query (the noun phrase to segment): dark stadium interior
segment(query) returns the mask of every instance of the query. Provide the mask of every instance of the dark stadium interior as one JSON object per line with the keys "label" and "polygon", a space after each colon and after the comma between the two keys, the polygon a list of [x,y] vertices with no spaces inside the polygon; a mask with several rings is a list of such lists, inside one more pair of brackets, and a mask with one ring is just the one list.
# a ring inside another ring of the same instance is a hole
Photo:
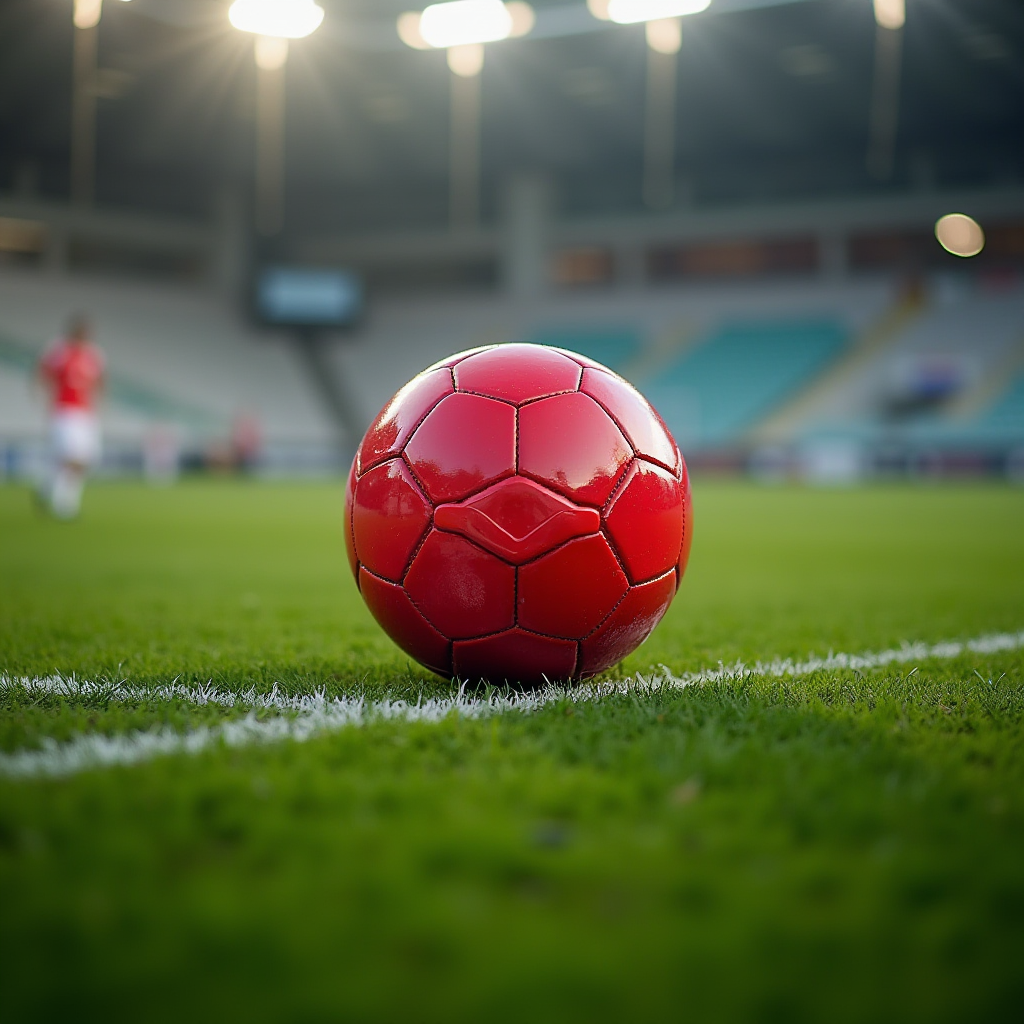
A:
{"label": "dark stadium interior", "polygon": [[[1024,176],[1024,6],[1004,0],[910,0],[905,42],[900,135],[892,178],[874,181],[865,169],[875,30],[870,3],[852,0],[775,3],[720,0],[707,12],[686,20],[680,57],[677,113],[679,204],[694,206],[1019,183]],[[408,51],[393,32],[393,17],[409,5],[401,0],[325,0],[327,16],[322,30],[296,46],[288,68],[287,149],[287,233],[444,225],[447,199],[448,73],[441,53]],[[219,0],[138,0],[108,4],[99,49],[98,197],[100,204],[193,217],[208,216],[221,190],[251,191],[255,72],[247,39],[229,27]],[[584,32],[570,36],[513,40],[491,48],[483,74],[483,212],[493,221],[501,179],[513,170],[544,170],[556,183],[558,208],[567,216],[639,210],[645,51],[642,28],[591,21],[578,3]],[[71,24],[66,0],[6,0],[0,9],[0,188],[59,200],[68,196]],[[540,0],[538,11],[574,5]]]}

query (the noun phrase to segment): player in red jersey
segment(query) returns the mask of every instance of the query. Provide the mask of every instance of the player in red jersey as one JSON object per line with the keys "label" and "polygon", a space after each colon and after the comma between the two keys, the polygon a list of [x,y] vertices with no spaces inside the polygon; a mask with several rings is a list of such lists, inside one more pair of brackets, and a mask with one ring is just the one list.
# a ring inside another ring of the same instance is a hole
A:
{"label": "player in red jersey", "polygon": [[86,474],[100,455],[100,430],[95,408],[104,381],[104,357],[99,348],[92,343],[90,323],[83,317],[75,316],[70,323],[67,336],[54,342],[39,363],[39,378],[50,393],[51,411],[50,423],[53,464],[50,478],[40,496],[58,518],[73,519],[79,511]]}

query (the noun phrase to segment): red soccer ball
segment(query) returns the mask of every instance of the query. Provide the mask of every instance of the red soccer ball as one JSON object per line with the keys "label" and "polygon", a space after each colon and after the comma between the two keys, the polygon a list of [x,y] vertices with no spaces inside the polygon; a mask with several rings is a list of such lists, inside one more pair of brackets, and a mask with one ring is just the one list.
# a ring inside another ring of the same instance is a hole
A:
{"label": "red soccer ball", "polygon": [[665,424],[639,392],[612,371],[575,353],[529,344],[504,344],[460,353],[422,372],[396,394],[366,432],[350,472],[346,495],[346,537],[349,560],[363,598],[379,624],[406,653],[435,672],[464,679],[532,683],[588,677],[613,666],[646,639],[668,609],[685,569],[692,536],[690,489],[685,464]]}

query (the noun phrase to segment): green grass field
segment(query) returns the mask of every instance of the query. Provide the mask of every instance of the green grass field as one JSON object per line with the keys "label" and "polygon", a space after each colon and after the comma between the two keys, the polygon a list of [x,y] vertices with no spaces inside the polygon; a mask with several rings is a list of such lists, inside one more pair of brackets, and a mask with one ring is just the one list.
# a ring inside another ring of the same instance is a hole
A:
{"label": "green grass field", "polygon": [[[376,720],[300,742],[227,746],[50,778],[0,777],[0,1018],[4,1021],[627,1021],[1017,1021],[1024,999],[1024,647],[997,653],[915,658],[892,666],[628,691],[470,720],[452,715],[437,723]],[[212,684],[221,689],[402,697],[451,696],[455,687],[412,666],[375,627],[350,580],[341,542],[341,486],[210,482],[164,490],[109,483],[90,488],[82,521],[64,525],[33,517],[26,489],[0,486],[0,720],[0,761],[92,734],[118,735],[161,727],[181,733],[245,716],[245,710],[101,689],[61,696],[9,681],[60,673],[103,684]],[[734,661],[885,650],[908,640],[933,643],[1024,629],[1024,492],[992,487],[883,487],[838,492],[697,483],[692,564],[676,603],[653,638],[612,675],[682,673]]]}

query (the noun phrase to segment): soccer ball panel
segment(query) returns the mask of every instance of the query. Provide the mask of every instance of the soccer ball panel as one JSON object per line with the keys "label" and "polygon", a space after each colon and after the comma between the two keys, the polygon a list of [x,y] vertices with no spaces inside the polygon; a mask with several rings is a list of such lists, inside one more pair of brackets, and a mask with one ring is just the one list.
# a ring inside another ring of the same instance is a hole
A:
{"label": "soccer ball panel", "polygon": [[671,571],[665,575],[647,583],[632,587],[595,633],[582,642],[579,675],[587,677],[608,669],[634,650],[649,636],[666,612],[676,591],[675,573]]}
{"label": "soccer ball panel", "polygon": [[599,534],[572,541],[518,570],[518,625],[535,632],[570,639],[580,639],[596,628],[627,591],[629,583],[603,536]]}
{"label": "soccer ball panel", "polygon": [[436,629],[448,638],[457,639],[476,637],[510,628],[514,623],[515,568],[483,550],[460,536],[432,530],[413,560],[404,585],[413,602]]}
{"label": "soccer ball panel", "polygon": [[433,407],[446,395],[454,391],[450,370],[442,368],[434,371],[421,373],[396,393],[367,431],[357,454],[357,473],[361,474],[374,465],[398,454],[416,427]]}
{"label": "soccer ball panel", "polygon": [[375,574],[396,582],[402,579],[414,551],[430,522],[431,507],[416,485],[406,464],[399,458],[377,466],[362,475],[356,483],[352,512],[355,551],[359,561]]}
{"label": "soccer ball panel", "polygon": [[579,385],[582,371],[580,365],[558,352],[523,344],[507,344],[473,355],[460,362],[454,369],[455,380],[458,390],[467,391],[517,403],[565,392],[575,391]]}
{"label": "soccer ball panel", "polygon": [[665,469],[643,460],[635,460],[612,500],[606,515],[607,526],[615,547],[624,563],[631,582],[638,583],[666,573],[675,566],[680,555],[684,523],[679,482]]}
{"label": "soccer ball panel", "polygon": [[[520,629],[513,629],[506,632],[476,640],[456,641],[453,645],[453,665],[455,676],[470,681],[486,678],[496,683],[508,682],[534,685],[572,678],[575,672],[578,646],[576,642],[533,634]],[[501,666],[496,673],[495,666]]]}
{"label": "soccer ball panel", "polygon": [[516,456],[516,410],[509,405],[476,395],[454,394],[443,399],[419,426],[406,446],[405,454],[417,478],[434,504],[456,501],[489,484],[514,473]]}
{"label": "soccer ball panel", "polygon": [[362,568],[359,574],[360,590],[373,616],[395,643],[413,658],[433,671],[443,675],[451,674],[451,660],[448,640],[430,625],[413,604],[407,592],[402,586],[385,581]]}
{"label": "soccer ball panel", "polygon": [[580,503],[600,507],[604,505],[633,455],[632,449],[616,425],[594,400],[580,392],[553,397],[532,403],[519,410],[519,471]]}
{"label": "soccer ball panel", "polygon": [[627,382],[610,372],[591,368],[584,371],[581,390],[595,399],[606,409],[623,429],[638,454],[651,461],[661,464],[674,474],[678,473],[681,460],[676,446],[659,415],[641,394]]}

